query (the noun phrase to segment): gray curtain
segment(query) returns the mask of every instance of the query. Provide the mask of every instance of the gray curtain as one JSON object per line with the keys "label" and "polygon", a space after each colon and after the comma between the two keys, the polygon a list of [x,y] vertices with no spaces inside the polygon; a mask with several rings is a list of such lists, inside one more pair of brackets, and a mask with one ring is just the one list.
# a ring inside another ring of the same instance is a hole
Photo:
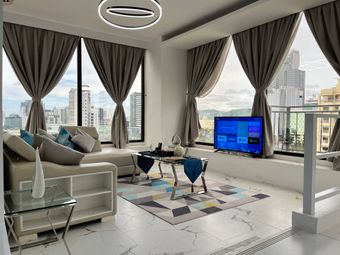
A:
{"label": "gray curtain", "polygon": [[84,39],[85,44],[88,52],[96,70],[106,90],[116,104],[116,106],[112,122],[111,135],[112,143],[118,148],[125,148],[128,141],[128,131],[125,113],[123,106],[123,103],[128,95],[129,92],[144,58],[145,51],[144,49],[95,40],[91,39]]}
{"label": "gray curtain", "polygon": [[[316,7],[305,11],[305,15],[310,28],[319,46],[329,62],[340,76],[340,46],[339,48],[340,40],[340,1],[335,1],[327,4]],[[329,146],[329,151],[340,151],[340,120],[338,119],[335,124],[330,141]],[[336,170],[340,170],[340,157],[334,158],[329,159],[333,162],[333,168]]]}
{"label": "gray curtain", "polygon": [[238,57],[246,74],[256,91],[252,109],[252,116],[263,116],[264,120],[263,154],[266,157],[273,155],[273,135],[270,109],[267,100],[266,91],[272,81],[275,77],[286,56],[295,36],[300,15],[294,14],[259,26],[233,35],[233,40]]}
{"label": "gray curtain", "polygon": [[79,37],[51,31],[9,23],[4,23],[4,49],[19,80],[28,94],[32,98],[32,102],[26,126],[26,130],[36,133],[39,128],[46,130],[46,126],[44,112],[41,100],[56,86],[62,77],[71,59],[79,41]]}
{"label": "gray curtain", "polygon": [[220,76],[230,47],[231,40],[230,36],[222,39],[188,50],[187,59],[187,98],[186,115],[184,131],[184,145],[194,145],[195,141],[199,134],[200,125],[196,99],[196,97],[203,97],[209,94],[216,84]]}

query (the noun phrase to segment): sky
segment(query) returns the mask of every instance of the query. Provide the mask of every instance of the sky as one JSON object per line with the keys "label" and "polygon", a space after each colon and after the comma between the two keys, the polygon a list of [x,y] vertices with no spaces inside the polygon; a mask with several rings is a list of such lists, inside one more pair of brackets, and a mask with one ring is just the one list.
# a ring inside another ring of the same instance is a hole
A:
{"label": "sky", "polygon": [[[228,111],[234,109],[247,108],[251,108],[255,92],[243,70],[241,65],[238,59],[233,45],[232,44],[225,65],[220,78],[214,90],[206,97],[198,100],[198,106],[199,110],[213,109],[223,111]],[[312,34],[304,17],[303,17],[292,47],[300,52],[301,62],[300,69],[306,71],[306,97],[308,98],[313,94],[317,94],[321,88],[327,88],[334,87],[337,82],[338,76],[326,59],[317,44]],[[3,78],[4,85],[3,94],[4,111],[7,116],[12,113],[19,113],[20,102],[30,99],[17,79],[7,58],[4,53]],[[101,107],[109,109],[113,109],[114,105],[111,99],[106,93],[86,51],[84,43],[82,49],[83,71],[83,84],[91,85],[92,101],[97,107]],[[68,105],[68,93],[71,88],[76,88],[77,66],[76,53],[72,59],[67,70],[62,79],[52,92],[44,99],[45,108],[50,109],[54,107],[64,107]],[[130,93],[140,90],[141,73],[139,73],[132,88]],[[127,113],[129,110],[128,99],[125,104]]]}
{"label": "sky", "polygon": [[[30,98],[23,88],[16,76],[4,51],[3,52],[3,86],[4,84],[3,93],[3,110],[7,116],[13,113],[19,114],[20,108],[20,103],[26,100],[30,100]],[[98,76],[87,52],[84,43],[82,43],[82,59],[83,63],[82,68],[82,80],[83,84],[90,85],[91,93],[91,103],[97,107],[101,107],[113,112],[115,105],[110,97],[106,92]],[[56,87],[43,99],[44,105],[46,109],[52,109],[55,107],[60,107],[60,108],[68,106],[68,96],[70,89],[77,87],[77,54],[74,54],[64,75]],[[141,92],[141,70],[137,75],[134,84],[131,89],[130,94],[134,92]],[[127,115],[129,115],[129,95],[124,103],[124,107]]]}
{"label": "sky", "polygon": [[[232,44],[223,70],[220,79],[211,93],[204,98],[197,99],[199,110],[204,110],[213,109],[223,111],[228,111],[234,109],[251,108],[255,92],[251,84],[243,70],[238,58],[233,44]],[[337,74],[328,62],[324,56],[313,36],[304,17],[303,16],[294,41],[291,48],[300,51],[300,69],[306,71],[306,98],[318,93],[320,89],[333,87],[336,85],[338,78]]]}

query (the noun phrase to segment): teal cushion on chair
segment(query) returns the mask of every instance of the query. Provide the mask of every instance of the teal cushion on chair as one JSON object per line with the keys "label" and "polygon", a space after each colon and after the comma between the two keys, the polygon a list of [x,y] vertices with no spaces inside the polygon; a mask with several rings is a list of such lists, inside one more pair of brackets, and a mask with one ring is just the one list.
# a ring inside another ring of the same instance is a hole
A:
{"label": "teal cushion on chair", "polygon": [[21,138],[27,143],[32,146],[33,146],[34,141],[33,136],[33,134],[25,130],[20,129],[20,138]]}
{"label": "teal cushion on chair", "polygon": [[76,148],[75,144],[71,141],[72,136],[70,132],[65,129],[66,128],[61,127],[55,141],[58,143],[68,147],[72,149],[74,149]]}

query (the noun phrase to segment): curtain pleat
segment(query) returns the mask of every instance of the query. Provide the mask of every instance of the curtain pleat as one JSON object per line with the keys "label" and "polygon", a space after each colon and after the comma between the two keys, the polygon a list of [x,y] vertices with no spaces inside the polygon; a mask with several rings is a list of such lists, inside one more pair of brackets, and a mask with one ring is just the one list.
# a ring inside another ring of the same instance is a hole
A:
{"label": "curtain pleat", "polygon": [[129,141],[128,136],[128,130],[125,112],[123,107],[123,103],[127,97],[135,79],[144,58],[145,51],[144,49],[95,40],[91,39],[83,39],[92,62],[106,90],[116,104],[116,106],[112,122],[111,135],[112,143],[118,148],[125,148]]}
{"label": "curtain pleat", "polygon": [[184,132],[184,145],[194,145],[195,141],[199,134],[200,125],[196,99],[198,97],[203,97],[209,94],[215,86],[223,69],[226,58],[230,47],[231,41],[231,37],[227,37],[189,50],[187,56],[188,57],[187,64],[187,99],[186,114]]}
{"label": "curtain pleat", "polygon": [[15,72],[19,80],[28,94],[32,98],[32,102],[26,126],[26,130],[37,134],[39,128],[46,130],[46,125],[42,100],[45,96],[49,94],[58,83],[66,70],[80,39],[79,37],[51,31],[9,23],[4,23],[4,49]]}
{"label": "curtain pleat", "polygon": [[[323,5],[307,10],[304,12],[309,26],[318,44],[325,56],[336,72],[340,75],[340,49],[339,45],[340,43],[340,1],[335,1],[327,4]],[[337,119],[333,130],[329,144],[329,151],[340,151],[340,119]],[[333,162],[333,169],[340,171],[340,157],[335,158],[328,159]]]}
{"label": "curtain pleat", "polygon": [[254,99],[252,110],[252,116],[262,116],[264,120],[263,156],[268,157],[273,154],[273,135],[271,119],[271,112],[267,100],[266,91],[272,81],[280,68],[289,50],[295,36],[300,19],[300,14],[294,14],[250,29],[233,35],[233,40],[238,57],[245,72],[256,92]]}

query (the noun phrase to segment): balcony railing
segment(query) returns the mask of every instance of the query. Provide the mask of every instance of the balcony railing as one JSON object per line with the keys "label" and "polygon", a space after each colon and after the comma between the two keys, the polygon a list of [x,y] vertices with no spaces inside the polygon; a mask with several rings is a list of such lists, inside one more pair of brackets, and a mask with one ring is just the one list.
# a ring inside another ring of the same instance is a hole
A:
{"label": "balcony railing", "polygon": [[[286,106],[271,106],[272,114],[272,122],[274,138],[275,148],[276,151],[303,153],[304,149],[304,136],[305,114],[308,113],[331,114],[338,114],[339,110],[334,110],[339,108],[340,104],[332,104],[326,105],[323,105]],[[317,121],[317,152],[323,152],[328,151],[328,146],[335,122],[335,119],[331,118],[319,118]],[[323,110],[326,106],[328,110]]]}

